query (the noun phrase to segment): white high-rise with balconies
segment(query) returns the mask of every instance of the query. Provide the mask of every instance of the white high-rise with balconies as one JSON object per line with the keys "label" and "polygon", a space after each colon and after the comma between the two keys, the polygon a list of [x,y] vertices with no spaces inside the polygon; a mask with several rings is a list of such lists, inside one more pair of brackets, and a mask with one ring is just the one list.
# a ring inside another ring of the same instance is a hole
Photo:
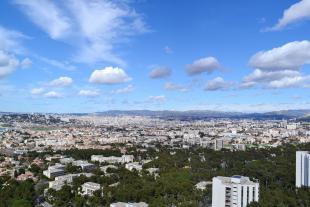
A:
{"label": "white high-rise with balconies", "polygon": [[213,178],[212,197],[212,207],[245,207],[249,204],[254,201],[258,202],[259,198],[259,183],[251,181],[248,177],[239,176],[225,177],[219,176]]}
{"label": "white high-rise with balconies", "polygon": [[304,187],[310,187],[310,152],[308,151],[297,151],[296,154],[296,186],[297,188]]}

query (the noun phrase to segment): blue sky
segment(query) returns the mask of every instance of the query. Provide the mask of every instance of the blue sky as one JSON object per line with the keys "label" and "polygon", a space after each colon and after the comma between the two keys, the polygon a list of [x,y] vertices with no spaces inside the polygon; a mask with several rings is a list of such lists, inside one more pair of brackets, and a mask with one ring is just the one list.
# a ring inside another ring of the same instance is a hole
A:
{"label": "blue sky", "polygon": [[98,0],[70,0],[60,1],[12,0],[14,1],[0,1],[0,111],[33,112],[94,112],[114,109],[129,110],[134,109],[169,110],[209,110],[232,111],[266,111],[286,109],[310,109],[310,74],[309,70],[310,56],[310,0],[252,0],[227,1],[222,0],[166,1],[134,0],[120,1]]}

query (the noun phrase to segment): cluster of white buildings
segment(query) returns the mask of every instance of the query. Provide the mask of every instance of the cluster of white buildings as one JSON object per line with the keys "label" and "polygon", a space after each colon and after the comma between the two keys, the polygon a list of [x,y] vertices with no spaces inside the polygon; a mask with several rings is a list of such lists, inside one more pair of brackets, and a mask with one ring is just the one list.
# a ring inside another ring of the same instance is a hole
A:
{"label": "cluster of white buildings", "polygon": [[82,176],[90,177],[94,175],[91,173],[77,173],[75,174],[68,174],[60,176],[55,177],[55,180],[49,182],[49,188],[51,188],[57,191],[61,189],[65,184],[70,184],[72,183],[74,178],[84,175]]}
{"label": "cluster of white buildings", "polygon": [[[121,143],[130,146],[136,145],[140,147],[155,147],[158,143],[171,149],[188,148],[195,146],[210,148],[218,151],[223,149],[244,150],[254,144],[261,147],[268,146],[275,147],[287,142],[310,142],[310,135],[309,126],[298,122],[276,121],[233,120],[224,119],[201,121],[170,121],[147,117],[131,116],[109,117],[94,116],[74,117],[80,120],[73,124],[59,120],[53,124],[46,124],[44,117],[38,116],[39,122],[33,123],[29,121],[17,125],[18,129],[4,131],[0,136],[0,150],[11,150],[13,154],[22,155],[31,150],[44,150],[50,147],[54,150],[60,149],[81,148],[85,149],[96,148],[104,149],[109,147],[113,144]],[[259,181],[251,181],[249,177],[239,176],[225,177],[219,176],[212,179],[212,207],[245,207],[249,204],[259,200]],[[75,160],[71,158],[60,156],[53,156],[45,160],[60,159],[58,163],[43,171],[44,175],[50,179],[48,187],[58,191],[66,184],[72,184],[74,178],[81,176],[92,177],[91,171],[97,168],[96,164],[83,160]],[[109,169],[117,169],[119,163],[131,171],[142,171],[144,162],[135,162],[133,155],[112,156],[92,155],[91,162],[100,162],[100,169],[107,177]],[[296,187],[310,187],[310,151],[296,151]],[[80,187],[81,194],[92,196],[95,191],[103,190],[99,183],[87,182]],[[147,207],[147,203],[127,203],[119,202],[111,204],[111,207]],[[69,163],[80,168],[84,173],[77,173],[65,174],[65,166]],[[211,182],[201,182],[196,185],[196,189],[204,190]],[[148,168],[148,172],[155,177],[159,176],[159,168]],[[33,130],[34,127],[52,127],[47,130]],[[0,168],[8,167],[0,163]]]}
{"label": "cluster of white buildings", "polygon": [[[61,155],[53,155],[55,156],[50,156],[46,158],[47,161],[51,161],[56,159],[60,159],[59,160],[60,163],[56,163],[56,164],[48,167],[48,169],[43,171],[43,175],[44,175],[50,179],[55,179],[51,181],[49,181],[49,188],[53,189],[57,191],[62,189],[61,188],[65,185],[71,185],[74,179],[80,176],[90,177],[94,175],[93,174],[88,172],[95,170],[97,166],[84,160],[74,160],[73,158],[69,157],[65,157]],[[67,164],[72,164],[73,166],[77,166],[83,171],[85,172],[82,173],[76,173],[66,174],[65,169],[66,165],[69,165]],[[91,185],[84,185],[86,186],[81,186],[82,190],[82,195],[92,195],[91,193],[87,193],[92,191],[88,190],[84,190]],[[44,191],[47,192],[48,188]]]}

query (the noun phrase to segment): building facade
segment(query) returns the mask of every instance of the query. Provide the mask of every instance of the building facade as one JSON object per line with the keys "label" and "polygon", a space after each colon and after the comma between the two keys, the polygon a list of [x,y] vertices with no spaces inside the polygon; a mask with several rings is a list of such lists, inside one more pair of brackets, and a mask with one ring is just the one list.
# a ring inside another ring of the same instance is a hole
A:
{"label": "building facade", "polygon": [[308,151],[297,151],[296,154],[296,186],[297,188],[304,187],[310,187],[310,152]]}
{"label": "building facade", "polygon": [[110,207],[148,207],[149,205],[147,203],[143,202],[135,203],[131,203],[117,202],[118,203],[114,203],[110,204]]}
{"label": "building facade", "polygon": [[249,204],[254,201],[258,202],[259,198],[259,183],[251,181],[248,177],[239,176],[225,177],[218,176],[213,178],[212,197],[212,207],[245,207]]}
{"label": "building facade", "polygon": [[100,190],[101,188],[100,184],[91,182],[87,182],[85,183],[81,186],[82,190],[82,195],[84,195],[93,196],[94,192]]}

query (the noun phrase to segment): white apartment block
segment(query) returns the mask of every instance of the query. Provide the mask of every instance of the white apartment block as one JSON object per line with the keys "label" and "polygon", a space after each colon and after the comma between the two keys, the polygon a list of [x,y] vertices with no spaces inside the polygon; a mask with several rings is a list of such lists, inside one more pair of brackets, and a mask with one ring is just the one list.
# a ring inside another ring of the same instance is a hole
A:
{"label": "white apartment block", "polygon": [[49,178],[51,179],[65,174],[64,170],[64,166],[60,164],[52,166],[47,167],[49,168],[48,169],[43,171],[43,175],[44,175]]}
{"label": "white apartment block", "polygon": [[221,139],[218,139],[214,140],[214,150],[218,150],[217,151],[222,149],[223,147],[224,149],[224,141]]}
{"label": "white apartment block", "polygon": [[142,170],[143,166],[138,162],[134,162],[132,163],[127,163],[125,166],[125,168],[131,171],[135,169],[135,170],[140,171]]}
{"label": "white apartment block", "polygon": [[251,181],[248,177],[239,176],[225,177],[219,176],[213,178],[212,195],[212,207],[245,207],[249,204],[254,201],[258,202],[259,198],[259,183]]}
{"label": "white apartment block", "polygon": [[148,204],[144,202],[135,203],[131,203],[117,202],[118,203],[114,203],[110,204],[110,207],[148,207]]}
{"label": "white apartment block", "polygon": [[101,163],[105,162],[110,163],[122,163],[122,164],[126,163],[133,162],[134,158],[134,156],[132,155],[124,155],[120,157],[112,156],[108,157],[104,157],[101,155],[92,155],[91,157],[91,161],[97,161]]}
{"label": "white apartment block", "polygon": [[93,192],[100,190],[101,188],[100,184],[91,182],[87,182],[85,183],[81,186],[82,188],[82,195],[86,195],[91,196],[95,193]]}
{"label": "white apartment block", "polygon": [[293,124],[289,124],[286,126],[288,130],[296,130],[297,128],[297,124],[295,123],[291,123]]}
{"label": "white apartment block", "polygon": [[296,154],[296,186],[297,188],[304,187],[310,187],[310,152],[308,151],[297,151]]}
{"label": "white apartment block", "polygon": [[73,160],[72,165],[80,167],[83,171],[89,171],[94,170],[96,169],[96,165],[86,162],[88,161],[80,160],[75,160],[77,161],[74,161]]}

